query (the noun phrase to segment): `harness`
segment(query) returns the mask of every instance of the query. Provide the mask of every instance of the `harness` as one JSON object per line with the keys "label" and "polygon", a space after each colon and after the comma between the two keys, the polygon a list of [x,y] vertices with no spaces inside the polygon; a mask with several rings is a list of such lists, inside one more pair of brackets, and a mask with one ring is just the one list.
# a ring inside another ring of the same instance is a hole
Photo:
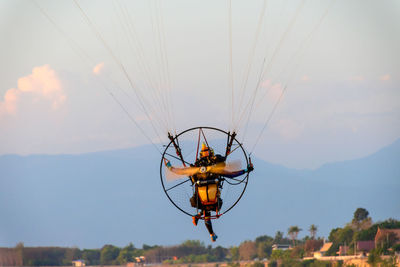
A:
{"label": "harness", "polygon": [[220,194],[217,182],[213,181],[213,180],[209,182],[207,179],[206,181],[202,181],[197,187],[198,197],[199,195],[200,200],[203,205],[212,205],[217,203],[218,198]]}

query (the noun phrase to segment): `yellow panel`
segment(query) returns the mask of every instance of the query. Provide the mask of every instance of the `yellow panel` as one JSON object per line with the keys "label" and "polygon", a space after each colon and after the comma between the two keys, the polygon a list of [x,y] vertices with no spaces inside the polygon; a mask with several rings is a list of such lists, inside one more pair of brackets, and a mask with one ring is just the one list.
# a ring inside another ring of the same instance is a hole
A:
{"label": "yellow panel", "polygon": [[213,204],[217,202],[217,193],[218,191],[217,184],[210,184],[206,186],[200,186],[198,187],[198,191],[200,199],[203,204]]}

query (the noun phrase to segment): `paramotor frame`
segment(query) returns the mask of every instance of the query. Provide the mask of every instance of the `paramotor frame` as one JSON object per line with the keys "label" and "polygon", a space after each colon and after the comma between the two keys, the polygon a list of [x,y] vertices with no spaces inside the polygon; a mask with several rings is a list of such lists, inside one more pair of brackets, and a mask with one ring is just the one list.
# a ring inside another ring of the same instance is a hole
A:
{"label": "paramotor frame", "polygon": [[[236,160],[248,165],[250,161],[248,156],[242,144],[236,138],[236,133],[232,133],[213,127],[195,127],[186,130],[174,136],[170,135],[170,141],[163,151],[160,164],[160,177],[162,186],[165,193],[168,198],[174,206],[184,213],[190,216],[194,216],[198,214],[199,210],[190,205],[190,198],[194,192],[194,185],[189,176],[178,180],[171,181],[166,178],[165,160],[170,161],[173,166],[179,165],[188,166],[193,165],[198,156],[199,144],[202,139],[209,147],[215,150],[215,154],[222,154],[227,157],[227,161]],[[245,191],[248,183],[249,173],[245,173],[243,176],[232,178],[223,178],[221,192],[221,197],[224,203],[220,211],[210,218],[214,219],[218,218],[229,211],[239,202]]]}

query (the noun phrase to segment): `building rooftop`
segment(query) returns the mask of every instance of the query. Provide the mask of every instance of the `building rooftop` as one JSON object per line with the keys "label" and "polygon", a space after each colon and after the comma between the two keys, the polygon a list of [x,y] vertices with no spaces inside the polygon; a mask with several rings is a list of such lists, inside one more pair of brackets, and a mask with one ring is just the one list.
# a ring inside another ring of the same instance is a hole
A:
{"label": "building rooftop", "polygon": [[326,242],[326,244],[325,242],[320,250],[320,252],[327,252],[329,250],[333,243],[331,242]]}
{"label": "building rooftop", "polygon": [[375,241],[371,240],[372,241],[357,241],[357,250],[360,251],[364,251],[368,252],[373,249],[375,248]]}

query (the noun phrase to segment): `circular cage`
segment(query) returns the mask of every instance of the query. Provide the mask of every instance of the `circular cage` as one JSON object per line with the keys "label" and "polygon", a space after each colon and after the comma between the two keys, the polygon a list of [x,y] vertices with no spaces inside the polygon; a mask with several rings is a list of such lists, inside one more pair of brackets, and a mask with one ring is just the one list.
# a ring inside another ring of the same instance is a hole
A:
{"label": "circular cage", "polygon": [[[190,198],[194,195],[195,186],[189,176],[184,176],[177,179],[168,179],[168,170],[165,166],[165,160],[167,160],[175,167],[184,167],[193,165],[199,157],[199,148],[203,142],[209,147],[213,149],[215,154],[226,156],[226,162],[241,162],[241,169],[245,168],[249,163],[249,159],[241,143],[235,138],[235,134],[232,134],[217,128],[209,127],[196,127],[184,131],[174,136],[170,136],[170,141],[163,152],[160,165],[160,176],[163,189],[170,201],[180,210],[189,216],[193,216],[197,215],[199,210],[190,204]],[[220,191],[223,204],[216,216],[214,214],[213,218],[217,218],[232,209],[240,200],[246,189],[248,181],[249,172],[234,178],[223,177],[222,184]]]}

